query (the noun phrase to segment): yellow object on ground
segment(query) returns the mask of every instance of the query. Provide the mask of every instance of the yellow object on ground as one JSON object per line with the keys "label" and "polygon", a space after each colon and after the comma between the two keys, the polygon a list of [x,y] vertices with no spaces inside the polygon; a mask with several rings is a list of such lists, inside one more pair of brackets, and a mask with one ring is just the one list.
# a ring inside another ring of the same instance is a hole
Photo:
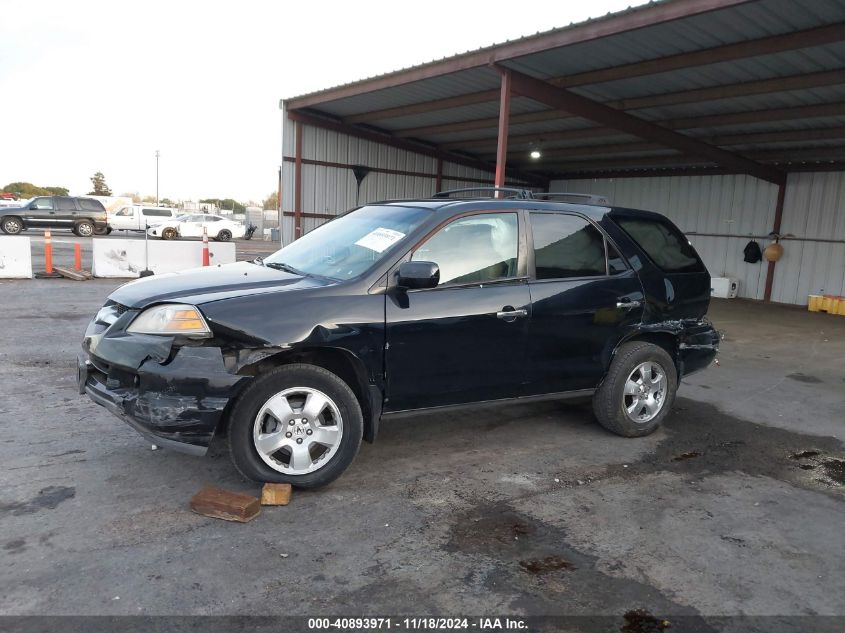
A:
{"label": "yellow object on ground", "polygon": [[808,295],[808,311],[815,312],[827,312],[828,314],[841,315],[845,316],[845,297],[832,295]]}

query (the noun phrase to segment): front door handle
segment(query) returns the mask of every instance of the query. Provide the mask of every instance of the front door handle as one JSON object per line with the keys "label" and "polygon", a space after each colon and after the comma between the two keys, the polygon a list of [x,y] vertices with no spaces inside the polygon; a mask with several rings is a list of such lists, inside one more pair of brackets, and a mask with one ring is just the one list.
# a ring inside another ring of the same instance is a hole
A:
{"label": "front door handle", "polygon": [[622,301],[617,301],[616,305],[617,309],[631,309],[640,307],[642,304],[642,302],[638,300],[624,300]]}
{"label": "front door handle", "polygon": [[526,317],[528,313],[527,309],[516,309],[512,306],[504,306],[501,311],[496,312],[497,318],[510,322],[522,317]]}

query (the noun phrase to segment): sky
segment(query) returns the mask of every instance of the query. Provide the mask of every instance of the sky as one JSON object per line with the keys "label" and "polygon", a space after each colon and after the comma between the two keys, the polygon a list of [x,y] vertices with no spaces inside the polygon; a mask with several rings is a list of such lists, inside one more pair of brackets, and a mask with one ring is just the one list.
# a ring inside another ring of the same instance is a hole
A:
{"label": "sky", "polygon": [[15,181],[68,188],[74,196],[90,192],[90,176],[101,170],[115,196],[125,192],[156,195],[156,150],[160,150],[159,197],[187,200],[232,197],[242,202],[260,201],[275,190],[280,159],[281,118],[278,100],[410,66],[623,9],[639,0],[544,1],[536,0],[422,0],[415,2],[364,0],[297,2],[245,0],[230,2],[180,0],[135,2],[79,0],[0,0],[0,187]]}

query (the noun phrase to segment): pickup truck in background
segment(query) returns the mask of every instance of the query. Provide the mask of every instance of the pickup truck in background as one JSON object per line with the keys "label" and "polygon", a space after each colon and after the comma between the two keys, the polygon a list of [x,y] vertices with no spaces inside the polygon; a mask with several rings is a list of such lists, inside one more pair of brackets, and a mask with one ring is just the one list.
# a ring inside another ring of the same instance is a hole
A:
{"label": "pickup truck in background", "polygon": [[177,209],[147,205],[128,205],[120,208],[115,212],[108,215],[108,232],[115,230],[122,230],[143,232],[149,227],[175,218],[184,213]]}
{"label": "pickup truck in background", "polygon": [[3,206],[0,210],[0,227],[6,234],[15,235],[28,228],[57,228],[70,229],[75,234],[81,237],[88,237],[94,234],[104,234],[107,230],[107,213],[102,203],[92,198],[63,196],[40,196],[26,201],[22,201],[19,206],[13,207]]}

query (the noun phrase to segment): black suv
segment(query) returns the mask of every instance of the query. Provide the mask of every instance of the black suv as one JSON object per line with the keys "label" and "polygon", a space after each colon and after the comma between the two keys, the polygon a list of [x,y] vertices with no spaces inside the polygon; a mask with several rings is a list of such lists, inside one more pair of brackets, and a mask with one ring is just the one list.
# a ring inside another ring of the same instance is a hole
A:
{"label": "black suv", "polygon": [[611,432],[630,437],[650,434],[668,413],[681,377],[708,366],[718,351],[719,337],[705,316],[710,298],[710,275],[685,236],[660,214],[605,206],[544,200],[529,193],[495,190],[502,198],[441,197],[371,203],[326,223],[267,258],[134,281],[116,290],[88,327],[78,365],[79,391],[119,415],[152,443],[203,455],[216,431],[227,430],[233,464],[248,478],[316,488],[333,480],[352,462],[362,439],[373,442],[382,418],[486,402],[592,396],[597,420]]}
{"label": "black suv", "polygon": [[5,233],[13,235],[18,234],[23,230],[34,227],[71,229],[77,236],[86,237],[96,234],[105,234],[108,230],[106,209],[100,201],[91,198],[62,196],[40,196],[26,202],[20,207],[0,207],[0,227]]}

